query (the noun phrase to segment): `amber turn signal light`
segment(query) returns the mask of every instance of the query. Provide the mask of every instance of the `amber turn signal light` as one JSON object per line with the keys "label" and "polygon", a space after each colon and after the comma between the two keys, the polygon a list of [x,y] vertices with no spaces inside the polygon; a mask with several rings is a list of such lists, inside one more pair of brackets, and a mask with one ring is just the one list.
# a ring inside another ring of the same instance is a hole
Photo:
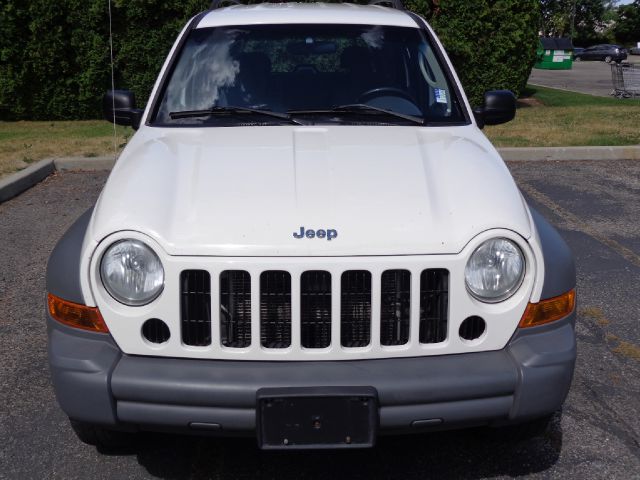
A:
{"label": "amber turn signal light", "polygon": [[85,306],[64,300],[52,294],[48,294],[48,307],[50,315],[59,322],[71,327],[95,332],[108,333],[109,331],[98,308]]}
{"label": "amber turn signal light", "polygon": [[576,295],[575,288],[565,294],[535,303],[529,303],[525,311],[519,324],[519,328],[526,328],[546,324],[558,320],[567,316],[574,310],[575,306]]}

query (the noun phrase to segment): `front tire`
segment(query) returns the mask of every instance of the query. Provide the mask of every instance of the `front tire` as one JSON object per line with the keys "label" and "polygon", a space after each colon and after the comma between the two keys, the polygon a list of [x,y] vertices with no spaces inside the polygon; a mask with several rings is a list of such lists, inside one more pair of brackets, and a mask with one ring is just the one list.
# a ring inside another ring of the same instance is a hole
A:
{"label": "front tire", "polygon": [[604,59],[604,61],[608,64],[610,64],[612,61],[613,60],[611,56],[606,56]]}
{"label": "front tire", "polygon": [[582,61],[582,58],[578,56],[574,58],[575,63],[576,62],[578,62]]}
{"label": "front tire", "polygon": [[70,420],[71,426],[79,440],[88,445],[94,446],[100,449],[109,450],[118,450],[130,448],[137,437],[135,433],[116,431],[107,429],[100,426],[74,420]]}

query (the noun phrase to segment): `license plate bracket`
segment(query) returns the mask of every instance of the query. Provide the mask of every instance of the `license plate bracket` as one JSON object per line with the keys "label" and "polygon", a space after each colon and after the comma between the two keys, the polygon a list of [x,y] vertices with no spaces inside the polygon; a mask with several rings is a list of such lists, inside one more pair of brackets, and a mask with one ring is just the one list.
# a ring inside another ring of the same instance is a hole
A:
{"label": "license plate bracket", "polygon": [[257,426],[259,447],[266,450],[317,449],[339,449],[368,448],[374,446],[378,427],[378,412],[377,391],[372,387],[312,387],[310,388],[274,388],[260,389],[257,394]]}

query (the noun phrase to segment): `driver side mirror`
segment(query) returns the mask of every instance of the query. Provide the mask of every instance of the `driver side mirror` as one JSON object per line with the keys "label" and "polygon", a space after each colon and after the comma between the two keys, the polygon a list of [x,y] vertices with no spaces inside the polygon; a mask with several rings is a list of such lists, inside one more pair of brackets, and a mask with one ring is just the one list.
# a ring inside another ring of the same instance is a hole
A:
{"label": "driver side mirror", "polygon": [[135,108],[135,97],[134,93],[128,90],[108,90],[103,99],[103,110],[104,118],[110,122],[114,122],[119,125],[130,126],[135,130],[139,128],[144,110]]}
{"label": "driver side mirror", "polygon": [[486,125],[497,125],[511,121],[515,117],[516,111],[516,97],[510,90],[497,90],[486,92],[484,96],[484,106],[474,109],[474,115],[479,128],[482,129]]}

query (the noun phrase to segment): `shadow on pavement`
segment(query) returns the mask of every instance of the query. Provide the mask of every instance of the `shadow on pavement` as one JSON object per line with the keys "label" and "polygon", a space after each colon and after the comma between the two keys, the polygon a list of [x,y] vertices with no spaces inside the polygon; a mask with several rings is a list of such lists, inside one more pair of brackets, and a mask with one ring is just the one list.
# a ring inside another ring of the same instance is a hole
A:
{"label": "shadow on pavement", "polygon": [[217,439],[156,434],[144,434],[128,453],[136,455],[139,463],[153,476],[165,479],[210,478],[223,479],[251,479],[255,478],[284,480],[321,479],[363,479],[396,478],[401,479],[448,478],[471,479],[504,475],[513,477],[548,470],[558,460],[562,445],[562,433],[559,416],[555,416],[544,434],[528,440],[515,441],[499,429],[480,428],[471,430],[380,438],[376,448],[369,450],[306,452],[264,452],[257,449],[255,439]]}

